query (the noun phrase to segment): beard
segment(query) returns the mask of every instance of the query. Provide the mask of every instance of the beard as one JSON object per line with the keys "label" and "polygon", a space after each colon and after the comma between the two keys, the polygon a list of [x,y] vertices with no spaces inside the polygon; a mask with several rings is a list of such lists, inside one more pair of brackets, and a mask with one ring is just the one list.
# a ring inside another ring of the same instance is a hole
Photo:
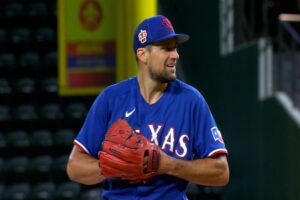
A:
{"label": "beard", "polygon": [[153,67],[149,67],[148,69],[149,73],[151,79],[161,83],[168,83],[175,80],[176,78],[176,73],[172,73],[167,71],[165,68],[161,71],[156,70],[155,71]]}

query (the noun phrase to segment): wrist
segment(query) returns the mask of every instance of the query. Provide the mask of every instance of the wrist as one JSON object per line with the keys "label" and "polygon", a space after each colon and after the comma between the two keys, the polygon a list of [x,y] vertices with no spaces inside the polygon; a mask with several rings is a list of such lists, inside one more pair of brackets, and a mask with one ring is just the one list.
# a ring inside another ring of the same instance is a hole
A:
{"label": "wrist", "polygon": [[158,173],[161,174],[167,174],[171,175],[174,168],[175,167],[173,163],[173,159],[175,159],[169,156],[165,153],[162,150],[161,152],[160,160],[159,164]]}

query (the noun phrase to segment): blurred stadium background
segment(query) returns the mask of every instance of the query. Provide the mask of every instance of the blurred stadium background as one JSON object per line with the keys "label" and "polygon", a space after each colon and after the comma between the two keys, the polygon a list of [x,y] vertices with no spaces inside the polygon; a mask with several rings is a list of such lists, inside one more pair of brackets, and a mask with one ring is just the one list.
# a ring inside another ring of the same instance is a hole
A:
{"label": "blurred stadium background", "polygon": [[[222,132],[228,149],[230,153],[228,157],[231,171],[231,177],[229,185],[225,187],[207,187],[191,184],[188,193],[190,199],[217,200],[275,200],[283,199],[296,200],[300,199],[300,159],[299,155],[300,127],[300,69],[299,44],[300,0],[221,0],[217,1],[167,0],[157,0],[157,12],[165,15],[170,18],[177,32],[189,33],[191,40],[178,48],[182,59],[179,68],[179,77],[199,89],[207,99]],[[72,147],[72,141],[79,130],[87,112],[96,95],[92,92],[62,95],[61,89],[59,42],[60,38],[58,22],[59,17],[58,6],[64,0],[0,0],[0,199],[11,200],[34,199],[38,200],[63,199],[100,199],[101,185],[84,186],[69,181],[64,170],[68,155]],[[116,5],[133,6],[142,2],[137,0],[115,0]],[[134,60],[132,47],[125,44],[126,52]],[[139,6],[147,11],[147,3]],[[122,77],[107,81],[114,82]],[[130,21],[132,15],[126,16]]]}

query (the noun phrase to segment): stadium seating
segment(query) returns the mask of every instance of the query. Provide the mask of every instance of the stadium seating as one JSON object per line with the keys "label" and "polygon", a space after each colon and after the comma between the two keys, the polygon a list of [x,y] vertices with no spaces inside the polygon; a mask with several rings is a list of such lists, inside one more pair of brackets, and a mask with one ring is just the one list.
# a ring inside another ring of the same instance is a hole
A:
{"label": "stadium seating", "polygon": [[36,107],[34,105],[30,104],[22,104],[17,106],[16,106],[13,111],[14,118],[17,120],[22,121],[28,122],[28,123],[32,121],[37,119],[38,116],[36,111]]}
{"label": "stadium seating", "polygon": [[42,182],[50,182],[52,181],[51,172],[51,168],[53,161],[52,156],[48,155],[40,155],[42,156],[37,156],[30,159],[28,166],[28,178],[29,182],[34,184]]}
{"label": "stadium seating", "polygon": [[101,195],[101,190],[100,186],[98,187],[92,188],[84,190],[81,191],[79,199],[82,200],[96,200],[94,199],[102,200]]}
{"label": "stadium seating", "polygon": [[11,68],[16,67],[16,63],[15,56],[13,53],[9,52],[1,52],[0,55],[0,68],[3,68],[5,71],[5,68]]}
{"label": "stadium seating", "polygon": [[73,145],[72,143],[75,137],[75,132],[71,129],[67,129],[63,128],[65,129],[60,129],[53,133],[54,141],[54,145],[55,155],[61,155],[65,153],[66,154],[70,152]]}
{"label": "stadium seating", "polygon": [[3,172],[3,177],[2,177],[5,181],[6,184],[9,185],[16,183],[25,182],[27,181],[27,172],[29,160],[29,158],[25,156],[17,156],[9,158],[8,158],[4,161]]}
{"label": "stadium seating", "polygon": [[9,154],[11,156],[18,155],[22,155],[26,156],[30,151],[30,140],[26,131],[22,130],[11,130],[5,134],[6,142],[7,147],[10,147],[10,150],[5,154]]}
{"label": "stadium seating", "polygon": [[6,38],[7,40],[6,36],[7,38],[7,34],[5,29],[0,29],[0,44],[2,44],[6,43]]}
{"label": "stadium seating", "polygon": [[0,184],[0,199],[3,199],[3,197],[5,190],[5,185],[1,183]]}
{"label": "stadium seating", "polygon": [[29,42],[31,38],[31,34],[29,29],[27,28],[21,27],[17,27],[19,28],[14,28],[11,32],[11,39],[10,37],[11,42],[16,43],[20,43]]}
{"label": "stadium seating", "polygon": [[67,181],[68,181],[67,173],[66,172],[66,168],[68,157],[68,156],[66,153],[65,155],[61,155],[54,158],[51,167],[51,171],[52,177],[55,177],[55,182],[60,183]]}
{"label": "stadium seating", "polygon": [[43,60],[43,64],[45,67],[49,67],[52,68],[57,67],[57,51],[48,51],[50,52],[46,52],[44,55]]}
{"label": "stadium seating", "polygon": [[[0,177],[3,177],[5,176],[3,175],[4,173],[4,160],[2,154],[0,157]],[[1,189],[3,189],[4,182],[3,178],[0,180],[0,198],[1,196],[1,191],[2,193]]]}
{"label": "stadium seating", "polygon": [[14,0],[12,1],[1,1],[0,12],[0,125],[0,200],[25,200],[83,199],[98,199],[100,194],[100,186],[96,188],[87,187],[83,192],[81,185],[69,181],[66,172],[66,166],[69,154],[72,148],[72,143],[86,115],[87,109],[91,104],[90,97],[59,97],[58,92],[58,77],[57,20],[56,1],[36,0],[32,1]]}
{"label": "stadium seating", "polygon": [[4,11],[4,15],[6,18],[21,17],[25,15],[25,11],[24,6],[22,3],[18,2],[12,2],[7,4],[6,5]]}
{"label": "stadium seating", "polygon": [[40,66],[40,58],[38,54],[39,53],[33,52],[25,52],[22,56],[21,54],[20,61],[20,65],[21,67],[32,68],[36,68]]}
{"label": "stadium seating", "polygon": [[3,96],[11,94],[12,90],[9,80],[5,78],[0,78],[0,95]]}
{"label": "stadium seating", "polygon": [[[5,155],[7,146],[6,140],[2,132],[0,132],[0,159],[4,157],[5,157],[6,153]],[[0,160],[0,166],[1,164],[3,161],[4,160]],[[0,172],[1,174],[1,169]]]}
{"label": "stadium seating", "polygon": [[0,105],[0,123],[1,131],[11,130],[9,129],[12,128],[12,118],[11,109],[9,105]]}
{"label": "stadium seating", "polygon": [[35,82],[32,78],[26,77],[20,79],[15,82],[15,91],[19,93],[27,94],[31,94],[35,92],[36,90]]}
{"label": "stadium seating", "polygon": [[48,15],[48,11],[47,6],[45,2],[34,2],[30,4],[29,4],[27,12],[29,16],[34,17],[44,17]]}
{"label": "stadium seating", "polygon": [[63,118],[63,113],[61,111],[60,105],[56,103],[51,103],[43,105],[40,108],[40,113],[39,113],[41,118],[43,119],[50,120],[59,120]]}
{"label": "stadium seating", "polygon": [[26,183],[19,183],[12,185],[8,187],[7,188],[4,192],[2,200],[27,200],[30,192],[30,185]]}
{"label": "stadium seating", "polygon": [[[51,42],[56,42],[55,39],[56,39],[55,37],[55,33],[53,28],[49,27],[40,27],[42,28],[38,28],[35,35],[36,41],[40,43]],[[0,42],[1,40],[1,31],[0,33]]]}
{"label": "stadium seating", "polygon": [[53,195],[55,190],[55,185],[51,182],[42,182],[40,183],[32,186],[32,187],[29,194],[29,199],[32,200],[51,200],[53,199]]}
{"label": "stadium seating", "polygon": [[80,194],[80,185],[76,183],[72,182],[64,182],[57,186],[57,187],[56,191],[55,189],[54,200],[78,200],[78,198]]}
{"label": "stadium seating", "polygon": [[56,94],[58,90],[58,85],[57,78],[55,77],[48,77],[44,79],[43,78],[41,85],[41,91],[45,96],[45,92],[47,94]]}
{"label": "stadium seating", "polygon": [[68,118],[72,120],[80,120],[82,121],[85,117],[87,113],[86,107],[84,103],[80,103],[76,102],[78,103],[71,103],[67,105],[66,106],[65,114],[66,118]]}
{"label": "stadium seating", "polygon": [[52,132],[48,129],[36,129],[31,132],[30,137],[31,155],[51,155],[53,150],[53,139]]}
{"label": "stadium seating", "polygon": [[12,88],[8,79],[6,78],[0,78],[0,105],[8,105],[11,101]]}

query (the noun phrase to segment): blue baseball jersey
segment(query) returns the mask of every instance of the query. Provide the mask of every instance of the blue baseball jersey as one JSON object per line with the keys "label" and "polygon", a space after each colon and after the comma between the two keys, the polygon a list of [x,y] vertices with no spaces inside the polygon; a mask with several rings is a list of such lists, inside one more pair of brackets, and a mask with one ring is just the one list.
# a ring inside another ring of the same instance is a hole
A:
{"label": "blue baseball jersey", "polygon": [[[155,104],[148,104],[141,95],[137,79],[137,77],[134,77],[108,87],[96,98],[78,135],[73,142],[79,146],[90,155],[97,158],[98,152],[101,151],[101,144],[110,125],[118,119],[123,118],[127,120],[134,130],[144,135],[151,141],[157,144],[168,155],[179,159],[190,160],[201,158],[212,157],[218,154],[228,154],[220,132],[205,100],[198,90],[187,84],[179,80],[170,82],[163,95]],[[103,186],[103,199],[141,199],[145,200],[162,199],[182,200],[187,198],[185,193],[188,183],[187,181],[168,175],[157,175],[149,181],[144,184],[129,184],[124,181],[106,179]]]}

